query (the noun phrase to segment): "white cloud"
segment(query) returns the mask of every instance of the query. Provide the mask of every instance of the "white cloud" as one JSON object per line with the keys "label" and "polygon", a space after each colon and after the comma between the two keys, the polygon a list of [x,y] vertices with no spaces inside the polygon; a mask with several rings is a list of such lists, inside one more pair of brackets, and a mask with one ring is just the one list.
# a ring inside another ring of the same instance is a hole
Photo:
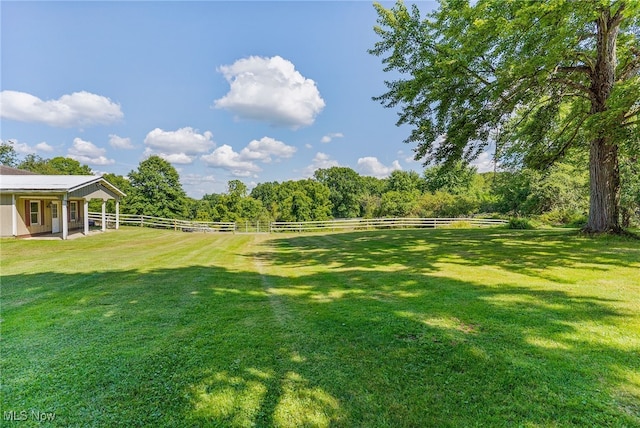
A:
{"label": "white cloud", "polygon": [[6,119],[28,122],[37,122],[56,127],[79,127],[103,124],[109,124],[119,121],[124,117],[119,104],[112,102],[109,98],[83,91],[65,95],[56,100],[44,101],[33,95],[23,92],[5,90],[0,93],[0,116]]}
{"label": "white cloud", "polygon": [[48,153],[53,152],[54,148],[47,143],[45,142],[39,142],[35,147],[36,151],[41,152],[46,152]]}
{"label": "white cloud", "polygon": [[109,144],[114,148],[119,149],[133,149],[134,147],[132,143],[130,138],[124,138],[114,134],[110,134]]}
{"label": "white cloud", "polygon": [[240,153],[235,152],[231,146],[225,144],[225,145],[217,148],[210,154],[202,156],[202,158],[208,166],[226,169],[230,171],[233,175],[241,177],[246,177],[261,171],[262,169],[257,165],[254,162],[243,159]]}
{"label": "white cloud", "polygon": [[402,168],[397,160],[393,161],[392,165],[388,167],[383,164],[375,157],[365,157],[363,158],[359,158],[357,162],[357,169],[360,174],[368,176],[373,176],[379,178],[383,178],[388,176],[395,170],[401,170]]}
{"label": "white cloud", "polygon": [[224,145],[216,149],[210,154],[202,156],[202,158],[208,166],[229,170],[234,175],[242,177],[250,176],[263,170],[254,162],[259,161],[263,163],[267,163],[271,162],[273,157],[278,158],[291,158],[297,149],[282,142],[269,137],[264,137],[259,140],[253,140],[244,148],[239,153],[234,151],[232,147],[228,145]]}
{"label": "white cloud", "polygon": [[291,158],[297,149],[282,142],[269,137],[263,137],[263,139],[251,141],[240,153],[242,159],[247,160],[259,160],[265,163],[271,162],[273,156],[280,158]]}
{"label": "white cloud", "polygon": [[105,156],[106,150],[98,147],[92,143],[76,137],[73,142],[73,146],[68,151],[68,156],[71,158],[76,160],[81,163],[92,165],[108,165],[116,163],[113,159],[109,159]]}
{"label": "white cloud", "polygon": [[14,149],[17,154],[24,154],[22,155],[32,154],[36,152],[44,152],[48,153],[53,152],[54,148],[47,143],[43,142],[37,144],[33,147],[25,143],[22,143],[16,140],[10,140],[6,141],[2,141],[2,143],[8,143],[13,146]]}
{"label": "white cloud", "polygon": [[482,152],[477,158],[469,164],[476,167],[478,172],[480,173],[493,171],[495,166],[493,156],[490,152]]}
{"label": "white cloud", "polygon": [[181,182],[185,185],[195,186],[204,184],[209,183],[216,183],[217,179],[213,175],[209,175],[205,176],[197,174],[181,174],[181,179],[180,177]]}
{"label": "white cloud", "polygon": [[185,127],[174,131],[167,131],[157,128],[149,132],[145,138],[144,143],[149,148],[167,153],[174,153],[197,154],[205,153],[216,145],[212,140],[213,134],[209,131],[205,131],[202,135],[190,127]]}
{"label": "white cloud", "polygon": [[312,145],[307,143],[306,145],[305,143],[305,148],[310,149],[314,148],[313,147]]}
{"label": "white cloud", "polygon": [[183,153],[174,153],[172,154],[158,153],[158,156],[173,164],[190,164],[193,162],[193,158]]}
{"label": "white cloud", "polygon": [[156,154],[171,163],[178,164],[191,164],[195,158],[196,155],[204,153],[216,146],[212,139],[213,135],[209,130],[201,134],[189,126],[173,131],[167,131],[157,128],[149,132],[145,138],[144,143],[147,147],[144,154],[148,156]]}
{"label": "white cloud", "polygon": [[314,172],[319,169],[324,169],[329,168],[340,165],[336,160],[331,159],[329,155],[318,151],[312,161],[312,164],[308,166],[303,170],[303,174],[305,177],[309,177],[313,176]]}
{"label": "white cloud", "polygon": [[397,155],[397,156],[402,158],[405,163],[417,163],[419,162],[414,159],[414,154],[407,154],[402,150],[398,150]]}
{"label": "white cloud", "polygon": [[314,81],[302,76],[291,62],[279,56],[269,58],[253,56],[235,61],[232,65],[221,66],[219,70],[223,75],[230,85],[230,91],[223,97],[214,102],[215,107],[230,110],[240,118],[264,121],[273,125],[290,127],[294,129],[312,124],[319,113],[323,110],[325,103],[321,97]]}
{"label": "white cloud", "polygon": [[331,133],[322,137],[320,141],[322,142],[320,143],[327,143],[331,142],[334,138],[342,138],[345,136],[341,133]]}

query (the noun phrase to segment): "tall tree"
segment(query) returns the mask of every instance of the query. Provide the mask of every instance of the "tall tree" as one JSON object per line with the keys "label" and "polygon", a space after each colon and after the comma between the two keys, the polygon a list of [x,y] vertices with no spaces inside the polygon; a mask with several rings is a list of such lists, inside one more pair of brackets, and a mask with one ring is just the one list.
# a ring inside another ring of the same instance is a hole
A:
{"label": "tall tree", "polygon": [[619,220],[620,191],[619,150],[622,146],[639,144],[640,136],[640,2],[630,0],[570,1],[525,1],[479,0],[471,5],[465,0],[448,0],[424,19],[415,5],[410,9],[400,2],[390,9],[375,4],[379,17],[375,31],[381,38],[369,52],[383,57],[386,71],[401,72],[401,79],[387,82],[388,92],[375,98],[387,107],[401,107],[398,124],[408,124],[413,128],[406,142],[416,143],[416,159],[439,162],[471,161],[493,142],[498,144],[499,156],[515,156],[524,166],[545,168],[574,150],[589,152],[590,208],[586,230],[592,232],[621,232]]}
{"label": "tall tree", "polygon": [[11,167],[16,167],[18,163],[18,156],[12,143],[10,139],[8,142],[0,141],[0,164]]}
{"label": "tall tree", "polygon": [[360,175],[352,169],[347,167],[333,167],[326,169],[317,169],[314,174],[315,179],[329,188],[330,192],[330,200],[332,204],[332,214],[334,218],[352,218],[360,216],[360,196],[363,191],[360,181]]}
{"label": "tall tree", "polygon": [[139,164],[138,170],[129,172],[130,186],[130,193],[127,198],[126,211],[132,214],[146,215],[167,218],[180,218],[184,216],[186,208],[185,201],[186,195],[179,180],[179,174],[171,164],[158,156],[151,156]]}
{"label": "tall tree", "polygon": [[91,175],[94,173],[89,166],[82,164],[78,161],[74,159],[66,157],[62,157],[58,156],[47,160],[48,165],[57,171],[58,174],[63,175]]}
{"label": "tall tree", "polygon": [[35,154],[29,154],[18,164],[18,168],[45,175],[93,175],[93,172],[89,166],[85,165],[74,159],[60,156],[49,159],[47,159]]}

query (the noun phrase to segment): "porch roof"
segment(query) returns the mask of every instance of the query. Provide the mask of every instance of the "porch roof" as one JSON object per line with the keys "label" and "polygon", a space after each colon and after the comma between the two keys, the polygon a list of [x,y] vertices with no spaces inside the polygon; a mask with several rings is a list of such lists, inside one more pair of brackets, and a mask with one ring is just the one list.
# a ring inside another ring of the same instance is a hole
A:
{"label": "porch roof", "polygon": [[115,187],[101,176],[83,175],[0,175],[0,193],[16,193],[20,192],[33,193],[68,193],[89,186],[96,184],[102,185],[121,197],[125,196],[124,192]]}

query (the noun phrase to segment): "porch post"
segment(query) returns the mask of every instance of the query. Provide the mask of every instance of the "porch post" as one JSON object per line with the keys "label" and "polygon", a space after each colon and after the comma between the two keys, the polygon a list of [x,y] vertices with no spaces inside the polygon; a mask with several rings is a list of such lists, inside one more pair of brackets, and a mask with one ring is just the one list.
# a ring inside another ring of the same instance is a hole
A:
{"label": "porch post", "polygon": [[84,199],[84,235],[88,235],[89,233],[89,219],[88,215],[89,211],[88,212],[89,206],[89,201],[86,199]]}
{"label": "porch post", "polygon": [[102,213],[101,211],[102,217],[102,230],[103,232],[106,231],[106,200],[103,199],[102,202]]}
{"label": "porch post", "polygon": [[15,194],[12,194],[12,234],[14,237],[17,236],[17,213],[16,198]]}
{"label": "porch post", "polygon": [[62,201],[62,239],[64,240],[68,239],[68,216],[67,201],[68,195],[66,192],[63,196]]}
{"label": "porch post", "polygon": [[117,198],[115,204],[115,209],[116,221],[115,226],[116,230],[119,229],[120,214],[119,211],[119,198]]}

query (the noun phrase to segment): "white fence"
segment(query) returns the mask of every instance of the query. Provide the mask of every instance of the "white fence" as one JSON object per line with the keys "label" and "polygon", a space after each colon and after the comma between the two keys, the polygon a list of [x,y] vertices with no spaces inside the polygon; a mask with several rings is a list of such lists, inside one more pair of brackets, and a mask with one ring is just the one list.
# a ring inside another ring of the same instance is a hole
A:
{"label": "white fence", "polygon": [[293,231],[297,232],[312,231],[356,230],[399,228],[426,228],[449,227],[484,227],[505,225],[509,221],[500,219],[464,218],[378,218],[374,219],[350,219],[321,221],[299,222],[271,222],[270,232],[280,232]]}
{"label": "white fence", "polygon": [[[344,219],[321,221],[295,222],[205,222],[170,219],[139,215],[120,214],[119,218],[120,224],[144,227],[166,228],[188,232],[224,232],[247,233],[303,232],[349,230],[361,230],[403,228],[473,227],[487,227],[505,225],[509,221],[500,219],[466,218],[387,218],[365,219]],[[101,225],[102,219],[101,213],[89,212],[89,218],[90,222]],[[106,227],[115,227],[115,214],[106,214]]]}
{"label": "white fence", "polygon": [[[151,227],[173,229],[188,232],[234,232],[236,227],[234,222],[205,222],[171,219],[140,215],[120,214],[119,219],[120,224],[144,227]],[[102,213],[90,212],[88,216],[90,221],[100,225],[102,221]],[[116,219],[115,214],[110,213],[106,215],[106,227],[115,227]]]}

